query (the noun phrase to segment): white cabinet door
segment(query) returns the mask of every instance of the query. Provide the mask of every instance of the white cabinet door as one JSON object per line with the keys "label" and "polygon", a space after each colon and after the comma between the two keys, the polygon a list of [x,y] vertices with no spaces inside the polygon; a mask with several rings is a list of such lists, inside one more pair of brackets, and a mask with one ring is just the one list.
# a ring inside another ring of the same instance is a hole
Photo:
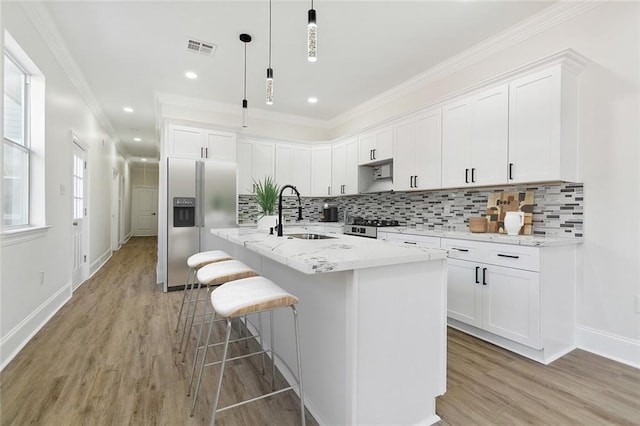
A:
{"label": "white cabinet door", "polygon": [[482,303],[482,285],[480,282],[480,268],[477,263],[448,258],[447,265],[447,315],[452,318],[473,326],[481,328],[483,317],[482,312],[483,308]]}
{"label": "white cabinet door", "polygon": [[505,84],[475,95],[472,100],[472,111],[470,141],[471,163],[471,170],[469,179],[473,185],[486,185],[505,184],[507,180],[508,126],[508,85]]}
{"label": "white cabinet door", "polygon": [[238,184],[237,182],[238,190],[238,194],[242,194],[246,195],[255,193],[255,190],[252,175],[252,162],[253,154],[252,145],[250,142],[242,141],[238,141],[237,146]]}
{"label": "white cabinet door", "polygon": [[359,165],[370,164],[374,164],[391,160],[393,157],[393,130],[392,126],[387,126],[363,135],[359,137]]}
{"label": "white cabinet door", "polygon": [[560,174],[561,118],[561,80],[559,67],[552,68],[514,80],[510,83],[509,118],[509,183],[531,182],[558,179]]}
{"label": "white cabinet door", "polygon": [[455,103],[444,106],[442,114],[442,188],[468,186],[470,182],[470,165],[471,160],[470,156],[471,124],[471,99],[465,99]]}
{"label": "white cabinet door", "polygon": [[416,119],[416,128],[415,151],[413,155],[416,161],[415,178],[413,179],[414,189],[437,189],[441,188],[441,167],[442,131],[441,108],[427,111],[418,115]]}
{"label": "white cabinet door", "polygon": [[346,148],[345,152],[346,156],[345,168],[346,166],[345,177],[345,182],[344,195],[351,195],[358,194],[358,174],[359,176],[358,167],[358,143],[357,139],[353,139],[346,142]]}
{"label": "white cabinet door", "polygon": [[332,147],[332,186],[331,193],[335,195],[340,195],[344,194],[346,182],[346,146],[343,142]]}
{"label": "white cabinet door", "polygon": [[278,185],[281,186],[288,184],[296,185],[293,180],[293,166],[294,162],[293,155],[294,148],[292,146],[277,144],[275,148],[275,180]]}
{"label": "white cabinet door", "polygon": [[260,180],[261,181],[268,176],[274,178],[274,173],[275,147],[273,143],[269,142],[258,142],[253,144],[252,169],[252,176],[256,181]]}
{"label": "white cabinet door", "polygon": [[307,196],[311,195],[311,149],[307,147],[293,147],[293,165],[292,178],[295,185],[302,196]]}
{"label": "white cabinet door", "polygon": [[238,190],[240,194],[251,194],[255,193],[255,188],[254,181],[262,180],[267,176],[274,178],[275,147],[273,143],[262,141],[245,140],[237,142],[238,178]]}
{"label": "white cabinet door", "polygon": [[413,189],[414,185],[413,180],[416,173],[416,161],[419,153],[415,152],[416,146],[416,130],[417,125],[415,117],[412,117],[394,124],[394,149],[393,180],[394,190],[400,191]]}
{"label": "white cabinet door", "polygon": [[326,196],[331,195],[332,161],[332,150],[331,146],[313,147],[311,150],[311,183],[312,187],[311,192],[313,196]]}
{"label": "white cabinet door", "polygon": [[487,331],[536,349],[541,349],[540,316],[540,284],[539,273],[503,267],[485,265],[482,272],[483,328]]}
{"label": "white cabinet door", "polygon": [[199,159],[204,158],[203,136],[202,129],[175,125],[169,125],[169,135],[168,140],[169,144],[168,149],[168,156],[170,157]]}
{"label": "white cabinet door", "polygon": [[204,130],[205,145],[204,146],[204,158],[211,160],[219,160],[223,161],[236,162],[236,135],[233,133],[224,132],[209,130]]}

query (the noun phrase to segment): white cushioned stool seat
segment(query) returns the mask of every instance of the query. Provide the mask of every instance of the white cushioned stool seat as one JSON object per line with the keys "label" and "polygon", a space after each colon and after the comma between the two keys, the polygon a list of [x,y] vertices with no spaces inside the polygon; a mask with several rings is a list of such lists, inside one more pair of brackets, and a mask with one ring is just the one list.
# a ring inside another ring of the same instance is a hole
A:
{"label": "white cushioned stool seat", "polygon": [[198,269],[208,264],[225,260],[232,260],[233,258],[227,253],[221,250],[214,250],[212,251],[202,252],[194,254],[187,259],[187,263],[188,267]]}
{"label": "white cushioned stool seat", "polygon": [[241,261],[235,260],[227,260],[209,264],[199,269],[197,273],[197,278],[200,283],[210,286],[218,285],[228,282],[250,277],[257,276],[257,273]]}
{"label": "white cushioned stool seat", "polygon": [[224,284],[214,290],[211,294],[211,302],[215,312],[220,317],[225,318],[273,309],[298,304],[298,298],[286,292],[270,280],[261,276],[256,276],[237,280],[232,283]]}

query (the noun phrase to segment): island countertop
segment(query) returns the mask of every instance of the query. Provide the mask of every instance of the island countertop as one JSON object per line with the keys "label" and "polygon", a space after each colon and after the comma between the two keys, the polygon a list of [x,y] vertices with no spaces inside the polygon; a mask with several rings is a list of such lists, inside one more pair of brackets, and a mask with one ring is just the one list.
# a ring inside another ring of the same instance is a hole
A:
{"label": "island countertop", "polygon": [[332,238],[313,240],[300,239],[287,236],[287,234],[308,233],[306,229],[294,227],[286,227],[284,236],[280,237],[254,228],[237,228],[211,229],[212,234],[244,247],[306,274],[313,274],[399,264],[442,259],[447,258],[444,250],[399,246],[388,244],[382,241],[367,238],[335,234],[326,234]]}

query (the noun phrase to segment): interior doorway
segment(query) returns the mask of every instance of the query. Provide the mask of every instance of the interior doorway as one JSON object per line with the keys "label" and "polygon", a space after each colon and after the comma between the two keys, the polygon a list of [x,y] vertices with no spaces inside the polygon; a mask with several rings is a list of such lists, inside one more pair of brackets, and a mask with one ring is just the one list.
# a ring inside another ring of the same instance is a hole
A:
{"label": "interior doorway", "polygon": [[117,251],[120,247],[121,236],[120,233],[121,228],[120,223],[121,201],[121,194],[120,171],[114,168],[113,171],[112,183],[111,188],[112,188],[111,207],[111,247],[112,251]]}
{"label": "interior doorway", "polygon": [[158,232],[158,218],[157,214],[158,202],[158,188],[148,187],[134,187],[132,197],[132,234],[135,236],[157,236]]}
{"label": "interior doorway", "polygon": [[88,242],[89,218],[87,209],[88,201],[88,175],[87,150],[74,133],[72,139],[72,195],[71,200],[72,206],[71,210],[72,214],[71,221],[72,243],[72,291],[76,290],[87,278],[89,273],[89,246]]}

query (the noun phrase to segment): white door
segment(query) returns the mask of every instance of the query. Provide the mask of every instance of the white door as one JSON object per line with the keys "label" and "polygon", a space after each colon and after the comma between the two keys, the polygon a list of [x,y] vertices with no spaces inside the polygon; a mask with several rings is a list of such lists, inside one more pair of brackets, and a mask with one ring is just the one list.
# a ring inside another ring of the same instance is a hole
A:
{"label": "white door", "polygon": [[119,234],[120,226],[120,175],[118,169],[113,169],[113,175],[111,189],[112,187],[111,210],[111,247],[113,251],[118,250],[120,246]]}
{"label": "white door", "polygon": [[415,157],[416,169],[414,181],[414,188],[425,189],[439,189],[441,186],[441,169],[442,131],[441,108],[423,113],[416,118],[416,128],[415,151],[412,155]]}
{"label": "white door", "polygon": [[158,218],[157,214],[158,200],[158,189],[147,187],[133,187],[132,212],[133,236],[156,236],[158,231]]}
{"label": "white door", "polygon": [[477,327],[482,327],[482,297],[481,270],[477,263],[458,260],[456,259],[448,259],[447,266],[447,316]]}
{"label": "white door", "polygon": [[73,189],[72,198],[72,287],[74,291],[88,276],[88,247],[85,228],[87,224],[85,223],[86,213],[87,176],[86,151],[74,141],[73,146],[72,171],[72,185]]}
{"label": "white door", "polygon": [[413,188],[413,177],[415,174],[415,166],[416,162],[422,160],[417,158],[417,153],[415,152],[416,144],[416,119],[413,117],[395,124],[394,126],[395,136],[394,158],[393,173],[394,177],[393,182],[396,190],[408,190]]}
{"label": "white door", "polygon": [[442,116],[442,187],[445,188],[467,186],[471,181],[470,168],[471,108],[471,103],[470,99],[466,99],[443,107]]}

